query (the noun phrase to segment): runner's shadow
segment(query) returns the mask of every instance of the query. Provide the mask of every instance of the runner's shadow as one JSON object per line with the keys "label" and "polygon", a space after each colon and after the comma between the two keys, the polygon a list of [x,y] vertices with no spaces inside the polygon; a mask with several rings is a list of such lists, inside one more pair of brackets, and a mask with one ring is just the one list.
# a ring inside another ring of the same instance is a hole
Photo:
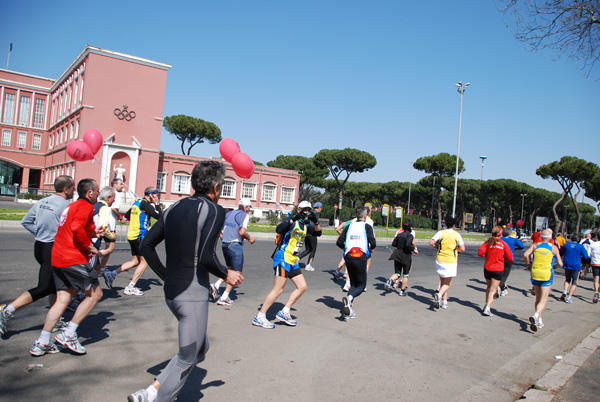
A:
{"label": "runner's shadow", "polygon": [[474,282],[476,282],[487,286],[487,282],[486,281],[474,278],[470,278],[469,281]]}
{"label": "runner's shadow", "polygon": [[[215,380],[205,384],[202,383],[207,374],[207,370],[196,366],[191,372],[187,380],[183,386],[176,400],[179,402],[197,402],[203,398],[204,396],[201,391],[210,387],[219,387],[225,384],[225,382],[221,380]],[[166,367],[170,360],[167,360],[157,365],[152,367],[147,370],[148,373],[153,375],[156,377]],[[201,363],[204,359],[203,359],[197,363]]]}
{"label": "runner's shadow", "polygon": [[486,284],[486,288],[481,288],[476,286],[470,285],[466,285],[466,287],[470,288],[477,291],[483,292],[485,293],[487,286]]}
{"label": "runner's shadow", "polygon": [[92,314],[87,317],[83,323],[84,325],[78,328],[77,332],[80,337],[88,339],[80,343],[84,346],[98,342],[109,337],[108,333],[109,329],[105,328],[108,324],[108,323],[116,320],[115,318],[111,318],[114,314],[110,312],[103,311],[96,314]]}
{"label": "runner's shadow", "polygon": [[323,296],[323,297],[316,299],[315,302],[322,303],[329,308],[338,310],[339,311],[342,309],[343,305],[341,301],[336,299],[331,296]]}
{"label": "runner's shadow", "polygon": [[428,310],[434,311],[436,310],[433,305],[433,297],[435,292],[433,289],[425,288],[420,285],[416,285],[409,288],[420,291],[420,293],[411,292],[407,292],[408,296],[415,300],[416,300],[428,306]]}

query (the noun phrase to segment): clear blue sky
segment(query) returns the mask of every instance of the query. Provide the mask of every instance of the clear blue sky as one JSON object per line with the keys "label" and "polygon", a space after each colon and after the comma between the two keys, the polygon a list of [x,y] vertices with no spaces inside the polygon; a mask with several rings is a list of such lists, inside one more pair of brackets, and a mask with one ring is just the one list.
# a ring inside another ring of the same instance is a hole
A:
{"label": "clear blue sky", "polygon": [[[599,164],[600,136],[600,82],[584,76],[572,61],[552,61],[549,54],[530,52],[506,28],[493,0],[466,0],[417,2],[391,1],[208,1],[184,2],[132,1],[128,2],[20,1],[0,1],[0,15],[4,16],[0,31],[0,66],[5,69],[8,41],[14,42],[8,69],[57,79],[87,44],[169,64],[164,115],[186,114],[212,121],[220,127],[224,138],[233,137],[254,160],[265,163],[281,154],[312,156],[321,149],[353,147],[368,151],[376,157],[379,164],[369,172],[353,175],[350,180],[379,182],[398,181],[419,180],[424,174],[411,168],[409,161],[441,152],[456,154],[460,100],[454,84],[459,81],[472,83],[465,91],[460,155],[467,171],[459,177],[478,179],[481,173],[480,155],[487,156],[483,175],[487,179],[510,178],[559,192],[558,184],[535,176],[535,168],[570,154]],[[193,149],[194,156],[218,156],[218,146],[202,144]],[[179,142],[163,131],[162,150],[179,153]]]}

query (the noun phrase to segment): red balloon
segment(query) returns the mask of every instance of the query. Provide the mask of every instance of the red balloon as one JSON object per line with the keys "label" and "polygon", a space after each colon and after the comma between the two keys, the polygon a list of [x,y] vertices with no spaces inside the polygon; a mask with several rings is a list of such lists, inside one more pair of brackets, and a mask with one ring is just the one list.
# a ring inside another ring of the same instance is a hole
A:
{"label": "red balloon", "polygon": [[83,137],[83,141],[88,145],[94,155],[97,153],[101,147],[103,142],[103,138],[100,132],[94,129],[91,129],[86,131]]}
{"label": "red balloon", "polygon": [[85,161],[89,160],[94,159],[93,153],[88,144],[82,141],[78,140],[73,140],[68,144],[66,149],[69,156],[73,159],[77,161]]}
{"label": "red balloon", "polygon": [[235,155],[241,151],[239,144],[234,140],[230,138],[226,138],[221,141],[219,146],[219,150],[222,157],[228,162],[232,163],[232,159],[234,155]]}
{"label": "red balloon", "polygon": [[522,220],[518,220],[516,223],[517,227],[521,227],[525,224],[524,223]]}
{"label": "red balloon", "polygon": [[233,156],[231,162],[235,173],[240,177],[246,179],[250,178],[254,172],[255,167],[253,162],[250,157],[246,154],[242,152],[239,152]]}

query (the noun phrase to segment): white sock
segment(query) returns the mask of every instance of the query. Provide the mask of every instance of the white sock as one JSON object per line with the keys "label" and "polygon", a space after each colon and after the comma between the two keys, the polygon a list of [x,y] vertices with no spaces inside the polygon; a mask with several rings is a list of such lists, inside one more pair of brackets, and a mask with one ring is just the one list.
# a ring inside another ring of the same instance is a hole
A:
{"label": "white sock", "polygon": [[152,385],[147,388],[146,387],[147,397],[147,401],[150,402],[155,402],[157,397],[157,389]]}
{"label": "white sock", "polygon": [[16,310],[12,303],[10,303],[10,304],[6,306],[6,311],[11,314],[13,314]]}
{"label": "white sock", "polygon": [[261,318],[266,318],[266,314],[261,312],[258,312],[256,317],[260,319]]}
{"label": "white sock", "polygon": [[290,308],[284,307],[282,310],[283,313],[285,314],[289,314],[290,312]]}
{"label": "white sock", "polygon": [[224,291],[221,297],[222,300],[226,300],[228,298],[229,294],[229,292],[225,291]]}
{"label": "white sock", "polygon": [[50,343],[51,332],[47,331],[41,331],[41,333],[38,339],[38,342],[45,345]]}
{"label": "white sock", "polygon": [[350,286],[350,282],[348,279],[346,282],[346,286]]}
{"label": "white sock", "polygon": [[215,282],[214,286],[218,289],[222,283],[223,281],[220,279],[219,279]]}
{"label": "white sock", "polygon": [[347,298],[349,304],[351,305],[353,300],[353,296],[349,295]]}
{"label": "white sock", "polygon": [[79,325],[74,323],[72,321],[68,323],[67,327],[64,331],[66,335],[71,336],[73,336],[77,330]]}
{"label": "white sock", "polygon": [[130,282],[129,285],[126,286],[129,288],[134,288],[136,284],[135,282]]}
{"label": "white sock", "polygon": [[539,315],[536,311],[536,313],[534,313],[534,318],[537,319],[539,318]]}

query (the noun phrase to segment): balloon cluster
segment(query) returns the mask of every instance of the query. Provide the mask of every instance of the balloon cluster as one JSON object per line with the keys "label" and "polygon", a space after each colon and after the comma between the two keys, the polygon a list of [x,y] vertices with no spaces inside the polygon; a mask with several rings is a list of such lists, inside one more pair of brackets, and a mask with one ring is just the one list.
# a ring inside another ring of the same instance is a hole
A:
{"label": "balloon cluster", "polygon": [[73,140],[66,146],[67,154],[73,159],[77,161],[85,161],[94,159],[94,155],[98,152],[102,145],[103,141],[102,135],[98,130],[91,129],[86,131],[83,137],[83,141],[79,140]]}
{"label": "balloon cluster", "polygon": [[247,154],[242,152],[238,143],[234,140],[230,138],[227,138],[222,140],[219,146],[219,150],[222,157],[227,161],[231,163],[235,173],[240,177],[246,179],[250,178],[253,175],[255,167],[253,161]]}

